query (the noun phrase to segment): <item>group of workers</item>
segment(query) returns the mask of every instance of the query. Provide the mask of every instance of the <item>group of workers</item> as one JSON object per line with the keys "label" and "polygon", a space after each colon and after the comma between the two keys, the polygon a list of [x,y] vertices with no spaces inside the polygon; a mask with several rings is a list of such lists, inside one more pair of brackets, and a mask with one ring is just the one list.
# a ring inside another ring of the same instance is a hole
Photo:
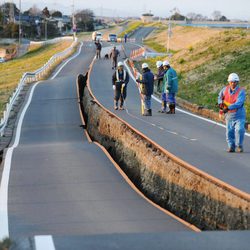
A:
{"label": "group of workers", "polygon": [[[224,116],[226,123],[226,138],[228,146],[227,152],[231,153],[236,152],[243,152],[243,144],[245,131],[246,113],[244,105],[246,97],[245,89],[239,86],[240,77],[235,73],[231,73],[228,77],[228,85],[221,90],[218,97],[218,104],[220,111],[220,115]],[[137,77],[136,80],[140,88],[141,96],[144,108],[143,113],[144,116],[152,116],[151,97],[154,91],[154,82],[156,81],[157,92],[161,92],[161,100],[162,102],[161,109],[157,112],[169,114],[175,114],[176,101],[175,97],[178,90],[178,79],[176,71],[171,67],[169,61],[157,61],[156,66],[159,71],[155,74],[152,73],[147,63],[142,63],[142,74]],[[112,81],[114,93],[114,110],[124,110],[124,104],[127,94],[127,85],[129,81],[129,74],[124,68],[123,62],[117,63],[117,59],[120,54],[114,45],[109,56],[112,60],[112,67],[115,71],[112,77]],[[96,57],[100,58],[101,47],[99,41],[96,42],[97,53]],[[118,105],[119,100],[120,100],[120,104]]]}
{"label": "group of workers", "polygon": [[[145,116],[152,116],[151,99],[154,89],[154,81],[157,80],[157,84],[161,90],[162,106],[159,112],[169,114],[175,114],[175,109],[176,103],[175,96],[178,90],[178,80],[176,72],[170,65],[169,61],[160,62],[162,61],[157,61],[156,65],[158,69],[158,74],[153,74],[150,69],[147,63],[142,63],[142,74],[137,77],[136,81],[139,85],[144,109],[142,114]],[[124,101],[126,97],[126,91],[127,85],[129,81],[129,76],[127,72],[124,68],[123,62],[119,62],[118,67],[114,74],[112,78],[113,88],[115,92],[114,105],[116,111],[118,108],[118,102],[120,99],[120,109],[123,110]],[[167,103],[169,108],[167,111]]]}
{"label": "group of workers", "polygon": [[[239,76],[235,73],[231,73],[228,77],[228,85],[219,92],[218,103],[220,109],[220,113],[225,115],[226,127],[226,138],[228,146],[227,152],[231,153],[236,152],[243,153],[243,144],[245,131],[246,113],[244,105],[246,97],[245,89],[239,86]],[[171,67],[169,61],[157,61],[156,64],[158,71],[155,75],[152,73],[147,63],[142,63],[142,75],[136,78],[136,81],[139,85],[144,108],[143,115],[146,116],[152,116],[151,99],[154,89],[154,81],[157,80],[157,89],[161,91],[161,95],[162,105],[159,111],[160,113],[175,114],[176,101],[175,97],[178,90],[178,79],[176,71]],[[118,103],[120,99],[119,109],[124,110],[124,103],[127,93],[127,85],[129,81],[129,74],[124,68],[124,64],[120,61],[117,68],[112,77],[112,82],[115,95],[114,96],[114,109],[118,110]]]}

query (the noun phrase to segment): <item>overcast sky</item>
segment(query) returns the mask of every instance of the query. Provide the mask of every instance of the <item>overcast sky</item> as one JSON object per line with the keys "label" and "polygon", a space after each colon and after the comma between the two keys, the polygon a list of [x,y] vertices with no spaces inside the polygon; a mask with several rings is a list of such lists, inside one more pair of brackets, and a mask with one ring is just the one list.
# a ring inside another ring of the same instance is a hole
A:
{"label": "overcast sky", "polygon": [[[166,17],[170,15],[171,10],[176,7],[180,10],[180,13],[185,15],[191,12],[199,13],[206,16],[210,17],[214,10],[218,10],[229,19],[242,19],[250,21],[250,0],[45,0],[41,1],[33,0],[21,0],[22,5],[22,9],[26,10],[27,9],[35,4],[41,9],[46,6],[50,9],[57,9],[61,11],[65,14],[70,14],[72,10],[73,1],[76,9],[90,8],[94,11],[95,15],[124,16],[140,16],[141,13],[151,11],[156,16]],[[14,1],[19,6],[19,0]],[[0,0],[1,3],[5,1]]]}

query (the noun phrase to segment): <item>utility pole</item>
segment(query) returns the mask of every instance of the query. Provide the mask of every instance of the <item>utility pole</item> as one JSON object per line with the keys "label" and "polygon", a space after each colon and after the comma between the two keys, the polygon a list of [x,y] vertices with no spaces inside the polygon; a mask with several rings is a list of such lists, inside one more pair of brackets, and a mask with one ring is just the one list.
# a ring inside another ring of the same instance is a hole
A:
{"label": "utility pole", "polygon": [[21,0],[19,0],[19,50],[21,47],[21,38],[22,34],[21,19],[21,6],[22,8],[21,4]]}
{"label": "utility pole", "polygon": [[170,39],[172,35],[172,25],[171,20],[172,14],[174,10],[171,10],[170,12],[171,14],[169,18],[169,21],[167,35],[167,53],[170,57],[170,52],[169,54],[170,48]]}
{"label": "utility pole", "polygon": [[47,39],[47,19],[46,18],[48,17],[45,17],[45,42]]}
{"label": "utility pole", "polygon": [[170,16],[168,25],[167,38],[167,54],[169,54],[170,46],[170,40],[172,31],[170,30],[172,29],[171,26],[171,18]]}
{"label": "utility pole", "polygon": [[75,20],[75,14],[74,16],[75,9],[74,0],[73,0],[72,7],[72,24],[73,36],[74,42],[76,38],[76,32],[77,30]]}

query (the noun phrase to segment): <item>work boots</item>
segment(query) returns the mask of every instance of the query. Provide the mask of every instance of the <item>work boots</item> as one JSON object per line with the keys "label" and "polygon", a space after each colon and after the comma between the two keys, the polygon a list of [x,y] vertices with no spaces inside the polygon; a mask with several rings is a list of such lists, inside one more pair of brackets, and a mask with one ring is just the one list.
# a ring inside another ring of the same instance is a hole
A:
{"label": "work boots", "polygon": [[166,101],[162,101],[162,106],[161,110],[157,111],[160,113],[166,113],[167,103]]}
{"label": "work boots", "polygon": [[169,109],[171,109],[166,113],[169,114],[175,114],[175,103],[170,103],[169,105]]}
{"label": "work boots", "polygon": [[149,110],[145,109],[143,115],[144,116],[152,116],[152,109],[147,109]]}
{"label": "work boots", "polygon": [[118,102],[116,101],[114,101],[114,109],[117,110],[118,110]]}

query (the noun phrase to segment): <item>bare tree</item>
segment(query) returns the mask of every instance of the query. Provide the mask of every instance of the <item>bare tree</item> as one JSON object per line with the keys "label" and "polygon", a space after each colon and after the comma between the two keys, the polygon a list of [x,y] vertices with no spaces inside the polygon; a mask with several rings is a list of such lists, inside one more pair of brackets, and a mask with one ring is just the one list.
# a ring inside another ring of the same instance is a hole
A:
{"label": "bare tree", "polygon": [[32,16],[37,16],[41,14],[41,10],[35,5],[33,5],[29,10],[29,14]]}
{"label": "bare tree", "polygon": [[214,21],[218,21],[220,19],[222,15],[220,11],[216,10],[212,13],[212,16]]}
{"label": "bare tree", "polygon": [[77,11],[76,15],[75,15],[77,26],[84,31],[92,31],[94,28],[94,15],[93,11],[92,11],[88,9],[83,9],[85,10],[81,10]]}

